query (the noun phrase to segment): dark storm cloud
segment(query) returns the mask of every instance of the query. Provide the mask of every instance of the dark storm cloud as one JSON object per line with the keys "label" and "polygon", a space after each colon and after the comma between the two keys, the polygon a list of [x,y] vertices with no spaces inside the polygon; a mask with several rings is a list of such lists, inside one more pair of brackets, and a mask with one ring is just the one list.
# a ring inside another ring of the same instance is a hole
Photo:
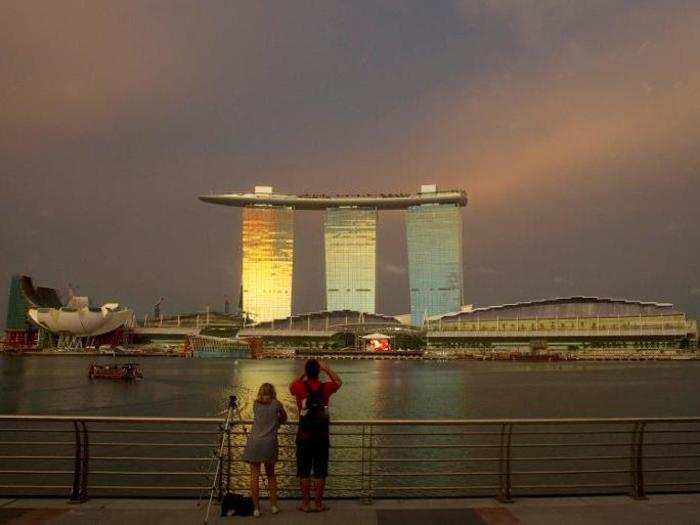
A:
{"label": "dark storm cloud", "polygon": [[[415,191],[422,181],[466,188],[471,198],[465,213],[465,284],[468,303],[486,304],[568,294],[596,294],[671,301],[700,314],[697,229],[700,120],[700,6],[694,1],[465,0],[452,2],[5,2],[0,9],[0,173],[3,199],[0,270],[3,297],[11,272],[27,272],[44,284],[75,283],[97,299],[117,299],[143,312],[162,295],[168,312],[222,304],[224,294],[238,295],[240,220],[235,210],[203,205],[196,194],[268,183],[283,191]],[[404,229],[401,213],[383,213],[379,234],[380,311],[394,313],[408,310]],[[321,218],[309,212],[297,215],[296,311],[323,308]]]}

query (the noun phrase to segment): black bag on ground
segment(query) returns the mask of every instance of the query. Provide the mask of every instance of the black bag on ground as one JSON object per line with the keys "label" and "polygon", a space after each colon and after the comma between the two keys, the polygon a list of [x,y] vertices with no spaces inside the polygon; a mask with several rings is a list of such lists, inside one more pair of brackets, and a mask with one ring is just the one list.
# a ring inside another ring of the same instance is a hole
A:
{"label": "black bag on ground", "polygon": [[329,419],[325,409],[324,386],[322,382],[319,389],[314,391],[310,388],[309,383],[305,381],[304,384],[307,391],[307,396],[305,400],[305,406],[299,420],[299,438],[304,439],[327,439],[329,432]]}
{"label": "black bag on ground", "polygon": [[251,516],[254,511],[254,507],[252,499],[235,493],[228,493],[223,498],[221,502],[221,517],[232,516]]}

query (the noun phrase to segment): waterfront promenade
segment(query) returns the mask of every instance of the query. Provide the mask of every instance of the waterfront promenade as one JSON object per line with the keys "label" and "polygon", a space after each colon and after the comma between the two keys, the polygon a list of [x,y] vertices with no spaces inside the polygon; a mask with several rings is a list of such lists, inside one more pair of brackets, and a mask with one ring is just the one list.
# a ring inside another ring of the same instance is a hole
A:
{"label": "waterfront promenade", "polygon": [[[620,524],[633,523],[637,525],[668,523],[676,525],[695,524],[700,522],[700,494],[676,494],[672,495],[655,495],[640,501],[624,496],[573,497],[559,498],[521,498],[510,504],[503,504],[491,499],[376,500],[372,505],[364,505],[354,500],[330,500],[331,510],[318,514],[303,514],[295,509],[298,501],[286,500],[281,502],[281,513],[275,516],[269,514],[267,502],[263,503],[263,515],[259,518],[218,518],[218,507],[212,507],[209,523],[237,523],[242,520],[262,525],[314,525],[330,523],[334,525],[414,525],[431,523],[453,525],[558,525],[562,523],[569,525],[609,523]],[[120,499],[93,499],[79,505],[70,504],[62,499],[0,499],[0,523],[6,525],[114,525],[126,523],[133,525],[147,524],[190,525],[203,523],[205,507],[194,500]]]}

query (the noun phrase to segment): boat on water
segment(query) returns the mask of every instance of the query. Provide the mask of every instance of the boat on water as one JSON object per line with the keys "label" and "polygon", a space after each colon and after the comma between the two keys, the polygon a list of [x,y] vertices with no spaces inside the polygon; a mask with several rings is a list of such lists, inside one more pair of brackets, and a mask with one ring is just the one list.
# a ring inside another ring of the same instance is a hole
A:
{"label": "boat on water", "polygon": [[90,365],[88,372],[88,377],[91,379],[104,379],[127,380],[133,380],[142,379],[143,375],[137,363],[116,364],[108,365],[98,365],[94,363]]}

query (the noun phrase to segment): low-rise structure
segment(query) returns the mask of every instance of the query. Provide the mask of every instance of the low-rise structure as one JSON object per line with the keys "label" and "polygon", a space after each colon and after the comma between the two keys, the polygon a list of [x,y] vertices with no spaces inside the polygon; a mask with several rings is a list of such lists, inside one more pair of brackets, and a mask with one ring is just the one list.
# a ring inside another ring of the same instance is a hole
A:
{"label": "low-rise structure", "polygon": [[685,313],[668,303],[577,296],[469,309],[428,319],[425,326],[428,348],[514,348],[523,347],[573,350],[587,348],[673,349],[697,349],[697,321],[688,319]]}
{"label": "low-rise structure", "polygon": [[98,347],[104,344],[115,346],[123,341],[124,327],[132,322],[133,312],[113,302],[103,304],[101,307],[93,307],[88,297],[72,296],[63,304],[56,289],[35,286],[30,276],[16,275],[12,278],[9,297],[4,347],[13,350],[19,350],[50,347],[77,348],[88,346]]}
{"label": "low-rise structure", "polygon": [[308,313],[269,321],[242,328],[237,337],[259,340],[262,346],[279,348],[290,347],[298,348],[353,349],[364,350],[363,336],[378,332],[385,333],[394,340],[393,348],[414,348],[424,343],[418,330],[404,325],[392,316],[362,312],[353,310],[334,310]]}

